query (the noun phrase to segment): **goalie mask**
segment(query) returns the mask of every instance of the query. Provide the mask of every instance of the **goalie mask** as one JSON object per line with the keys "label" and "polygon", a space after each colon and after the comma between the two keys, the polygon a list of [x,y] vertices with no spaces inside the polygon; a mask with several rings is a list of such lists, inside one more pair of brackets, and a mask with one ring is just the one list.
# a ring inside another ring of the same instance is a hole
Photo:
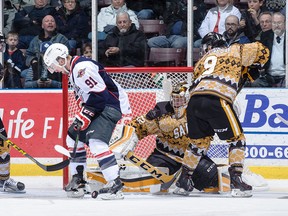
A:
{"label": "goalie mask", "polygon": [[171,95],[171,104],[174,110],[176,118],[178,119],[182,117],[185,113],[190,97],[189,90],[189,85],[185,82],[183,83],[179,83],[174,86],[173,87]]}
{"label": "goalie mask", "polygon": [[60,72],[68,74],[69,72],[65,67],[67,63],[67,58],[69,54],[68,48],[64,45],[60,43],[55,43],[51,45],[50,45],[45,52],[44,56],[43,58],[49,72],[52,73],[56,72]]}
{"label": "goalie mask", "polygon": [[0,32],[0,52],[5,52],[6,45],[5,40],[5,39],[4,35]]}

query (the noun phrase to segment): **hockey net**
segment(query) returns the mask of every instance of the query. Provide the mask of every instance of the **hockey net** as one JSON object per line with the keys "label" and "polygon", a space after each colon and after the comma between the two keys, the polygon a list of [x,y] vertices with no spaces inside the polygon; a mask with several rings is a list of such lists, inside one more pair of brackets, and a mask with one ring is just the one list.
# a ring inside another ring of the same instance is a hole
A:
{"label": "hockey net", "polygon": [[[193,68],[189,67],[154,67],[140,68],[106,68],[107,71],[113,79],[117,81],[125,90],[127,92],[132,110],[132,114],[128,115],[123,115],[122,119],[119,122],[119,124],[125,124],[135,117],[146,113],[155,106],[155,103],[169,99],[169,90],[166,89],[164,80],[170,80],[174,86],[174,84],[185,81],[189,83],[191,82],[193,74]],[[227,152],[228,146],[226,142],[219,139],[216,134],[207,155],[217,164],[228,164]],[[148,136],[140,141],[135,148],[135,154],[146,159],[153,150],[155,146],[155,136]],[[254,188],[263,189],[267,187],[267,183],[262,176],[260,176],[251,172],[248,167],[244,168],[245,177],[249,183],[253,182]],[[79,110],[75,102],[73,91],[68,88],[68,93],[66,97],[64,95],[63,99],[68,101],[67,107],[68,111],[68,125],[72,124],[75,113]],[[99,166],[96,160],[89,150],[87,147],[87,165],[88,169]],[[67,171],[64,174],[64,178],[63,182],[64,184],[68,182]]]}

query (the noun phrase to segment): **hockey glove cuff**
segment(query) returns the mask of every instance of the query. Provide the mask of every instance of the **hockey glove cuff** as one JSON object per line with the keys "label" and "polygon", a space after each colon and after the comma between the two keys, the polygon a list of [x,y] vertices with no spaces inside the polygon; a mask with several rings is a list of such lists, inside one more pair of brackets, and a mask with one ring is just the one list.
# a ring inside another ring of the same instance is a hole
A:
{"label": "hockey glove cuff", "polygon": [[88,106],[84,105],[81,110],[75,117],[75,119],[73,123],[74,125],[74,129],[78,131],[80,126],[80,130],[86,130],[89,126],[91,122],[95,115],[95,108]]}

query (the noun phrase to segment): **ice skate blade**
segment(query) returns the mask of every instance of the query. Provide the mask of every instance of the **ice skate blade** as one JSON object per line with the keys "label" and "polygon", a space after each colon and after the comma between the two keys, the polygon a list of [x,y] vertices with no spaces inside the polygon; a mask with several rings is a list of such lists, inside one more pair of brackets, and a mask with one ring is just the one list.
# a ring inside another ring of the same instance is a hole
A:
{"label": "ice skate blade", "polygon": [[174,195],[185,196],[189,196],[190,194],[190,192],[183,190],[185,189],[179,188],[178,187],[176,188],[175,189],[173,192]]}
{"label": "ice skate blade", "polygon": [[244,198],[247,198],[252,197],[252,190],[242,191],[239,189],[232,189],[231,192],[231,196],[237,198],[242,198],[240,197]]}
{"label": "ice skate blade", "polygon": [[69,191],[66,191],[68,199],[69,198],[84,198],[85,192],[83,188],[81,188],[76,191],[71,191],[73,190]]}
{"label": "ice skate blade", "polygon": [[119,191],[115,194],[113,193],[101,193],[103,194],[99,193],[98,196],[99,198],[103,200],[122,200],[124,199],[124,195],[123,192]]}
{"label": "ice skate blade", "polygon": [[19,191],[10,190],[8,189],[9,190],[1,188],[0,191],[2,193],[8,193],[19,194],[23,194],[27,192],[25,190]]}

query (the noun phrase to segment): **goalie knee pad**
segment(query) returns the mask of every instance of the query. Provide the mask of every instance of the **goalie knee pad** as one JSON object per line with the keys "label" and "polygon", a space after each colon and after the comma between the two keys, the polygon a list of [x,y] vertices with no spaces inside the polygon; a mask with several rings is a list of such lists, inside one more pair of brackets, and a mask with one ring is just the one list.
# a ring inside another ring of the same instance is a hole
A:
{"label": "goalie knee pad", "polygon": [[192,175],[192,179],[194,183],[194,187],[198,190],[200,191],[207,187],[217,187],[218,185],[218,179],[217,166],[207,155],[203,156],[197,166]]}

